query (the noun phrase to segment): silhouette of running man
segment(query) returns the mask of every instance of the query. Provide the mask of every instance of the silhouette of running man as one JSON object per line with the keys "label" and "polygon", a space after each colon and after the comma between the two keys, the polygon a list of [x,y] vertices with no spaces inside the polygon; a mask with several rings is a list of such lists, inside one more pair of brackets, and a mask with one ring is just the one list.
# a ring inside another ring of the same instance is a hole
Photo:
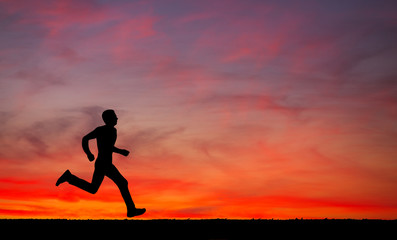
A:
{"label": "silhouette of running man", "polygon": [[90,193],[95,194],[98,190],[105,176],[109,177],[118,187],[126,205],[127,209],[127,217],[132,217],[142,215],[147,210],[144,208],[140,209],[136,208],[128,189],[128,182],[120,173],[116,167],[112,163],[112,152],[118,153],[124,156],[129,156],[129,151],[124,149],[120,149],[114,146],[117,138],[117,129],[114,127],[117,123],[118,118],[113,110],[107,110],[102,113],[102,118],[106,125],[97,128],[82,138],[82,147],[90,162],[91,161],[95,160],[95,156],[90,152],[88,141],[92,139],[97,139],[98,156],[95,163],[95,168],[91,183],[79,178],[71,173],[69,170],[66,170],[56,182],[56,186],[62,183],[66,182]]}

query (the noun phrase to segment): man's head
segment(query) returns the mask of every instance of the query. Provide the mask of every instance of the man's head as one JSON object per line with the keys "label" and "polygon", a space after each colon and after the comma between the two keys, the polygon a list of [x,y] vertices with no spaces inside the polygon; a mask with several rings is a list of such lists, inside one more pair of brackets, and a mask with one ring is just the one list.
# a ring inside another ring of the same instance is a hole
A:
{"label": "man's head", "polygon": [[102,118],[106,125],[115,126],[117,123],[118,118],[117,117],[114,111],[115,110],[109,109],[107,110],[105,110],[102,114]]}

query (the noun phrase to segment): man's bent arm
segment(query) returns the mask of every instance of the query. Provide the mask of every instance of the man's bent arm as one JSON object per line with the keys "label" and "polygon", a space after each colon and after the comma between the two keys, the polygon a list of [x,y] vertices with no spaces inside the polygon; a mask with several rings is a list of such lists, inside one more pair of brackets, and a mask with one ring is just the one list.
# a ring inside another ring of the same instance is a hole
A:
{"label": "man's bent arm", "polygon": [[88,141],[91,139],[97,138],[96,137],[96,132],[95,130],[91,132],[82,138],[82,147],[87,156],[88,156],[89,160],[91,160],[92,162],[93,155],[90,150],[89,147]]}
{"label": "man's bent arm", "polygon": [[124,149],[120,149],[114,146],[113,148],[113,152],[120,154],[124,156],[128,156],[129,152],[129,151]]}
{"label": "man's bent arm", "polygon": [[118,147],[113,146],[113,152],[118,153],[120,153],[121,149],[117,148]]}

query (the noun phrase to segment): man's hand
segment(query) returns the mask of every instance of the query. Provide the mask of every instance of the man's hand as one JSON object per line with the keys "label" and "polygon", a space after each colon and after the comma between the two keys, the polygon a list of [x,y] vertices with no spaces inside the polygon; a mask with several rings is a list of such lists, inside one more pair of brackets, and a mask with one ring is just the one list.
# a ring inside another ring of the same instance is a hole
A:
{"label": "man's hand", "polygon": [[95,160],[95,156],[91,153],[88,153],[87,156],[90,162],[94,160]]}
{"label": "man's hand", "polygon": [[130,152],[129,151],[124,149],[120,149],[119,154],[123,155],[124,156],[128,156]]}

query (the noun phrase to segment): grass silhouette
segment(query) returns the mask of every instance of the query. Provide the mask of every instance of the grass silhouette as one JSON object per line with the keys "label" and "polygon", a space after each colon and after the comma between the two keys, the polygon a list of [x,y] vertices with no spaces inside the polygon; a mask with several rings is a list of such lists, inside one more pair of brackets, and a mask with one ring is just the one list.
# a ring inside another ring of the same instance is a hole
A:
{"label": "grass silhouette", "polygon": [[370,220],[334,219],[312,220],[239,220],[217,219],[189,220],[171,220],[167,219],[159,220],[77,220],[55,219],[1,219],[0,226],[3,236],[28,237],[44,237],[72,239],[97,238],[110,238],[114,239],[118,238],[139,239],[249,239],[296,238],[346,238],[350,237],[356,239],[360,236],[368,238],[372,236],[378,238],[392,236],[397,226],[397,220]]}

